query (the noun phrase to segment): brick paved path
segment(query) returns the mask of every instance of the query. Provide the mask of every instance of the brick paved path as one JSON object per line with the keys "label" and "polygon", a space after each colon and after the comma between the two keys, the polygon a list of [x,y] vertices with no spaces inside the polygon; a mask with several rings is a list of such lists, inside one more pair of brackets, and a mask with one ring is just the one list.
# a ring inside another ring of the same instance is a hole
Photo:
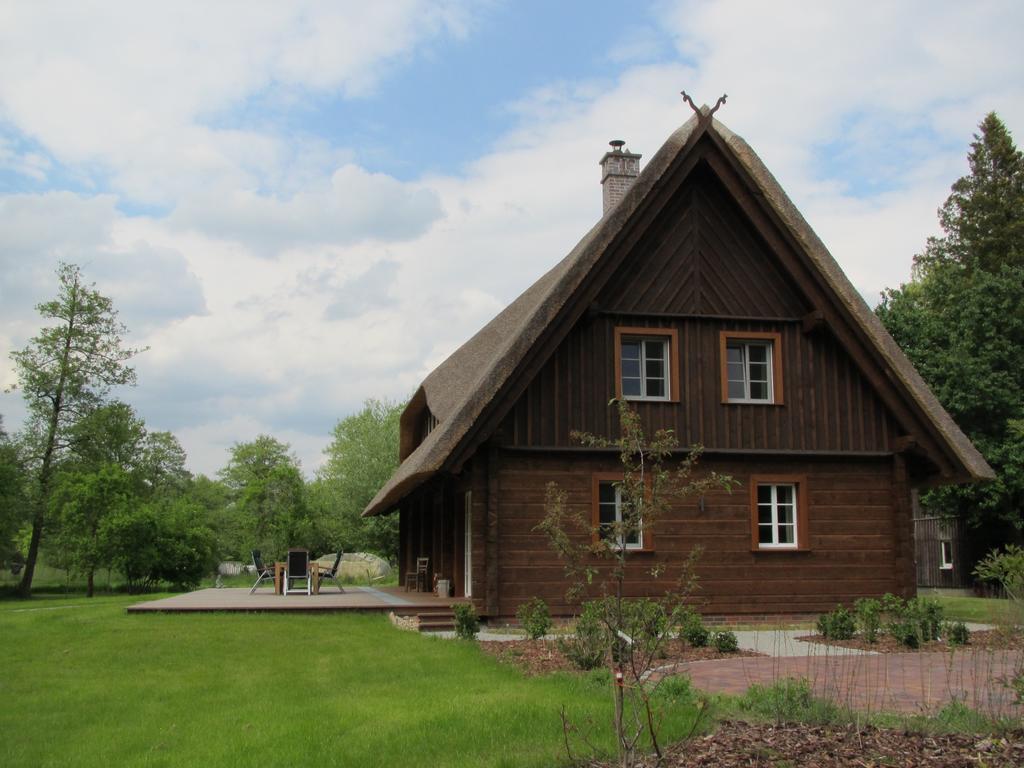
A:
{"label": "brick paved path", "polygon": [[1024,655],[1019,651],[982,651],[963,650],[956,653],[912,653],[864,655],[741,658],[696,662],[685,665],[695,687],[710,692],[742,694],[754,683],[768,684],[783,677],[804,677],[810,681],[817,695],[844,706],[869,711],[934,712],[955,698],[975,709],[991,715],[1024,714],[1024,708],[1013,705],[1013,693],[997,680],[1012,678],[1015,668],[1020,671]]}

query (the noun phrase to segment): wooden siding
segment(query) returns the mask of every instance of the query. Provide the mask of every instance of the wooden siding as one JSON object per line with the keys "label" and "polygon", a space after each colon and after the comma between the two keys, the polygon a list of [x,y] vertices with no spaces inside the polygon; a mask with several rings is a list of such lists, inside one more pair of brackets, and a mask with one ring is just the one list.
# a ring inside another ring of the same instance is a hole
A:
{"label": "wooden siding", "polygon": [[[828,330],[805,334],[800,323],[698,318],[669,319],[638,315],[614,317],[603,315],[581,320],[544,366],[506,416],[502,428],[503,438],[509,446],[570,447],[570,431],[577,430],[611,437],[617,434],[616,418],[608,403],[615,395],[615,365],[614,330],[616,326],[672,328],[678,332],[681,359],[671,363],[680,383],[680,403],[637,402],[646,429],[673,428],[683,445],[699,443],[710,449],[889,452],[901,428]],[[785,405],[722,404],[719,331],[779,332],[782,337],[782,362],[786,396]]]}
{"label": "wooden siding", "polygon": [[[399,584],[404,586],[405,573],[413,571],[417,557],[429,557],[428,582],[432,586],[434,577],[451,579],[456,597],[464,597],[464,501],[466,492],[471,491],[472,539],[472,590],[475,602],[482,600],[486,590],[487,563],[483,532],[486,524],[486,508],[487,490],[485,468],[482,460],[473,462],[456,478],[447,477],[431,482],[404,500],[399,510]],[[481,601],[477,606],[481,611],[484,605]]]}
{"label": "wooden siding", "polygon": [[659,218],[637,242],[599,296],[597,306],[603,310],[632,314],[636,312],[749,317],[800,317],[811,309],[785,274],[778,260],[721,184],[706,166],[699,166],[666,207]]}
{"label": "wooden siding", "polygon": [[[702,511],[696,499],[680,502],[655,526],[655,551],[631,553],[628,567],[631,596],[660,596],[680,574],[681,565],[694,545],[705,548],[697,566],[703,612],[715,614],[747,614],[820,612],[865,596],[879,596],[887,592],[911,595],[914,587],[901,583],[897,525],[910,525],[894,510],[893,460],[876,459],[855,461],[775,461],[705,460],[702,468],[730,474],[743,485],[732,493],[718,492],[707,494]],[[568,492],[568,503],[575,509],[589,510],[592,473],[614,471],[617,463],[613,457],[503,453],[499,476],[501,535],[499,616],[511,616],[521,602],[538,595],[548,601],[557,615],[574,611],[565,601],[566,583],[563,564],[553,553],[544,535],[534,529],[543,516],[545,485],[552,480]],[[807,479],[809,550],[751,551],[750,477],[755,474],[803,474]],[[656,581],[648,574],[653,564],[665,565],[666,574]]]}
{"label": "wooden siding", "polygon": [[[918,586],[936,588],[970,588],[973,584],[973,578],[970,573],[971,562],[966,545],[965,526],[961,520],[935,517],[914,518],[914,529],[917,581]],[[942,569],[940,547],[943,540],[950,541],[952,546],[953,569]]]}

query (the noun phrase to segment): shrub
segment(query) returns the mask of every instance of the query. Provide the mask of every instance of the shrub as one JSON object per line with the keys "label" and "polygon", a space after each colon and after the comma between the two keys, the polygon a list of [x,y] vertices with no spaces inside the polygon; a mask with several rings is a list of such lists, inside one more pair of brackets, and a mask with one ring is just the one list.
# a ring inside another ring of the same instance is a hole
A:
{"label": "shrub", "polygon": [[681,636],[693,647],[705,647],[708,643],[710,635],[709,631],[704,627],[701,615],[691,608],[688,607],[681,610],[678,615],[678,622]]}
{"label": "shrub", "polygon": [[538,597],[534,598],[520,606],[516,614],[520,623],[531,639],[535,640],[539,639],[548,633],[553,625],[548,607],[544,600]]}
{"label": "shrub", "polygon": [[883,596],[882,603],[882,608],[886,615],[885,632],[902,644],[910,648],[918,648],[920,644],[918,614],[916,601],[906,601],[894,595],[888,593]]}
{"label": "shrub", "polygon": [[911,615],[917,624],[919,640],[923,642],[933,641],[938,639],[943,616],[943,609],[936,600],[924,598],[914,598],[907,603]]}
{"label": "shrub", "polygon": [[969,644],[969,631],[964,622],[957,622],[949,622],[944,624],[943,634],[950,646],[959,646]]}
{"label": "shrub", "polygon": [[903,645],[915,649],[920,645],[917,626],[913,621],[907,620],[898,620],[890,623],[887,628],[887,633]]}
{"label": "shrub", "polygon": [[632,649],[646,656],[653,656],[662,649],[660,645],[668,629],[669,619],[663,606],[658,602],[647,599],[626,601],[622,605],[622,631],[633,640]]}
{"label": "shrub", "polygon": [[566,638],[560,638],[558,642],[560,650],[576,667],[582,670],[595,669],[603,663],[608,647],[607,632],[601,618],[601,605],[596,602],[586,603],[576,622],[574,633]]}
{"label": "shrub", "polygon": [[869,643],[876,643],[881,623],[881,604],[877,599],[869,598],[862,598],[855,602],[854,607],[857,624],[864,640]]}
{"label": "shrub", "polygon": [[820,616],[817,623],[817,630],[825,639],[838,640],[850,640],[855,634],[855,625],[853,616],[844,606],[838,606],[834,611]]}
{"label": "shrub", "polygon": [[760,717],[773,720],[778,723],[791,722],[807,722],[826,723],[835,721],[840,713],[836,705],[814,698],[810,683],[806,678],[782,678],[769,685],[753,684],[739,701],[740,709]]}
{"label": "shrub", "polygon": [[480,628],[480,622],[473,604],[460,603],[453,606],[456,636],[462,639],[474,640]]}
{"label": "shrub", "polygon": [[724,653],[732,653],[738,651],[738,641],[736,635],[732,631],[724,630],[713,634],[712,641],[713,645],[717,651]]}

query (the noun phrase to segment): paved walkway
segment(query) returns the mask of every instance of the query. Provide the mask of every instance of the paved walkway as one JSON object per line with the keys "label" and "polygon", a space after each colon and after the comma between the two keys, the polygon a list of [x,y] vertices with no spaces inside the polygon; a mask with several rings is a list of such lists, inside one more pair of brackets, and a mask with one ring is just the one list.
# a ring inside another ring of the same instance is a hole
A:
{"label": "paved walkway", "polygon": [[[958,700],[974,709],[993,716],[1024,715],[1024,708],[1014,704],[1013,692],[999,680],[1010,678],[1024,666],[1024,652],[962,649],[954,653],[909,653],[887,654],[829,646],[795,639],[810,633],[806,630],[755,630],[735,632],[740,647],[766,654],[762,657],[741,657],[693,662],[682,666],[689,674],[695,687],[711,693],[744,694],[752,684],[770,684],[783,678],[807,678],[816,695],[844,707],[870,712],[893,711],[908,713],[934,713],[952,700]],[[523,639],[523,634],[483,630],[478,638],[483,641],[503,641]],[[971,624],[970,630],[989,629],[987,625]]]}
{"label": "paved walkway", "polygon": [[[933,712],[955,699],[983,712],[995,715],[1024,714],[1021,707],[1014,705],[1012,692],[1000,680],[1010,678],[1024,666],[1024,652],[962,649],[954,653],[913,653],[885,654],[835,647],[796,640],[797,636],[809,634],[806,630],[736,631],[740,647],[765,653],[769,657],[744,657],[691,663],[686,667],[696,688],[711,692],[742,694],[753,684],[769,684],[785,677],[800,677],[808,679],[817,695],[846,707],[868,711]],[[986,629],[985,625],[971,625],[970,629]]]}

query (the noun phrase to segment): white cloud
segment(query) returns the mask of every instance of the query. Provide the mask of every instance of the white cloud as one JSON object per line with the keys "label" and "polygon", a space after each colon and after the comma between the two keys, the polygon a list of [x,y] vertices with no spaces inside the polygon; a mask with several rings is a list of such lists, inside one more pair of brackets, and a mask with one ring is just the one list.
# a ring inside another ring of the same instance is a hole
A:
{"label": "white cloud", "polygon": [[427,39],[465,34],[468,16],[459,3],[410,0],[368,3],[354,2],[215,2],[64,4],[5,4],[0,14],[0,116],[22,134],[45,146],[52,155],[68,166],[93,166],[110,175],[114,189],[146,202],[172,203],[181,193],[215,186],[250,190],[287,175],[287,169],[321,148],[268,132],[223,125],[230,111],[258,95],[284,90],[301,99],[304,94],[366,95],[390,67]]}
{"label": "white cloud", "polygon": [[[137,362],[140,387],[124,394],[154,429],[173,429],[185,445],[194,469],[212,473],[226,462],[229,445],[268,432],[291,443],[311,473],[333,424],[369,397],[406,397],[432,368],[566,253],[600,216],[599,159],[609,139],[622,138],[647,160],[690,112],[677,95],[681,88],[710,103],[725,90],[731,96],[719,116],[753,145],[865,295],[907,279],[912,255],[936,229],[935,210],[961,172],[970,135],[985,111],[996,108],[1012,128],[1024,125],[1021,52],[1013,34],[1023,20],[1015,6],[778,4],[723,2],[667,5],[661,18],[679,48],[675,56],[610,72],[602,81],[554,81],[530,93],[513,95],[506,107],[511,126],[494,148],[460,173],[400,181],[357,166],[350,151],[318,139],[222,125],[231,109],[253,96],[301,100],[312,92],[367,94],[384,70],[429,38],[464,34],[465,17],[457,8],[428,9],[419,3],[359,6],[365,24],[327,6],[168,6],[155,18],[140,6],[56,9],[50,18],[33,16],[21,5],[0,9],[0,117],[34,142],[0,144],[0,164],[44,151],[63,164],[110,175],[110,193],[88,196],[66,192],[0,197],[0,349],[21,346],[37,326],[30,304],[49,297],[56,258],[78,261],[123,311],[136,343],[152,347]],[[118,209],[124,202],[157,201],[169,214],[127,215]],[[631,42],[645,39],[640,28],[617,54],[621,61],[649,61]],[[35,41],[46,30],[52,55],[40,56]],[[0,400],[9,428],[16,424],[6,398]],[[11,379],[6,359],[0,362],[0,381]]]}

